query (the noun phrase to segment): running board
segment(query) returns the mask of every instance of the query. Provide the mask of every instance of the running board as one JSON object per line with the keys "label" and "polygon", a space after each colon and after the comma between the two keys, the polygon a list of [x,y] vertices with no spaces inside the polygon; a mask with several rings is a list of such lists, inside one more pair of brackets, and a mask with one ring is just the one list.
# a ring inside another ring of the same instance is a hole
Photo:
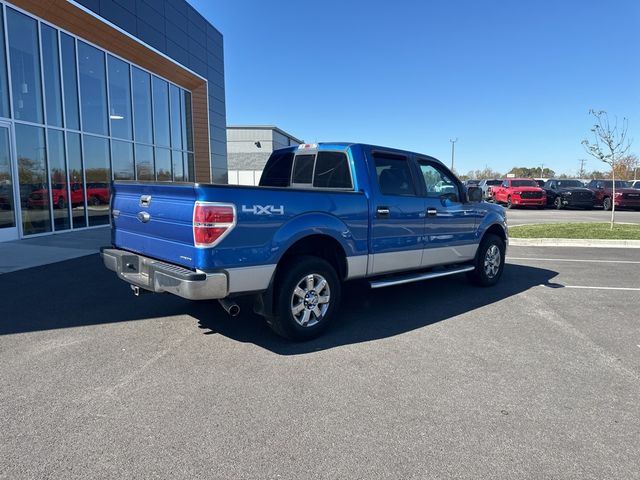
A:
{"label": "running board", "polygon": [[373,281],[369,282],[372,289],[382,288],[392,286],[405,284],[425,280],[437,278],[462,273],[472,271],[476,268],[468,265],[460,267],[435,272],[421,273],[386,279]]}

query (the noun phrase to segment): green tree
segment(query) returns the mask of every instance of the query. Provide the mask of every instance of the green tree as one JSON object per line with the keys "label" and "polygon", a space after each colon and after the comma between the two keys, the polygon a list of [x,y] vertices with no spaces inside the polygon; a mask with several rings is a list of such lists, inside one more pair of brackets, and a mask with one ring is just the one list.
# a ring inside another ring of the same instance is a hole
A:
{"label": "green tree", "polygon": [[616,116],[613,122],[610,122],[607,111],[590,109],[588,113],[594,117],[594,125],[590,130],[592,134],[592,140],[584,139],[581,142],[587,153],[598,160],[607,164],[611,167],[612,193],[611,203],[612,207],[611,223],[610,227],[612,231],[615,221],[615,198],[616,194],[615,187],[616,171],[619,164],[628,152],[631,146],[631,140],[627,137],[628,125],[628,118],[623,118],[620,126]]}

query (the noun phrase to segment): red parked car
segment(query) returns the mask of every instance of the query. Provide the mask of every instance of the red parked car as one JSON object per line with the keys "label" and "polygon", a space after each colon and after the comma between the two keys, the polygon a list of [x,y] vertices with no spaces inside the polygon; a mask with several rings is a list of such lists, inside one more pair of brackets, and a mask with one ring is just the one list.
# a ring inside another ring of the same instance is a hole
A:
{"label": "red parked car", "polygon": [[[53,185],[51,192],[54,208],[64,209],[68,204],[68,197],[67,184],[59,183]],[[41,188],[30,193],[28,199],[28,208],[40,208],[48,206],[49,196],[49,192],[47,188]],[[74,206],[83,203],[83,190],[80,183],[73,183],[71,186],[71,202]]]}
{"label": "red parked car", "polygon": [[544,189],[540,188],[535,180],[523,178],[515,178],[511,179],[504,179],[500,185],[492,187],[491,192],[495,202],[505,204],[507,208],[512,208],[518,206],[534,206],[541,209],[546,207],[546,193]]}
{"label": "red parked car", "polygon": [[[640,191],[635,188],[631,188],[629,182],[616,180],[615,187],[615,204],[616,208],[631,208],[640,211]],[[612,206],[613,188],[613,184],[612,180],[594,179],[586,186],[593,191],[595,195],[595,205],[602,206],[606,210],[611,210]]]}

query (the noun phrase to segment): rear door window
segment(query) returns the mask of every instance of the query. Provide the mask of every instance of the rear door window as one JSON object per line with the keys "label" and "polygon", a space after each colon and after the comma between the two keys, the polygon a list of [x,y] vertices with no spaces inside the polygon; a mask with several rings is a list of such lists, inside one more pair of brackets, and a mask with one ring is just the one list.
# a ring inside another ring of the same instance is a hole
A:
{"label": "rear door window", "polygon": [[319,188],[352,189],[352,184],[348,160],[345,154],[340,152],[326,152],[322,151],[318,153],[315,165],[315,173],[313,177],[313,186]]}
{"label": "rear door window", "polygon": [[375,154],[374,157],[378,183],[382,195],[403,196],[416,196],[415,186],[411,174],[410,166],[407,158],[393,155]]}

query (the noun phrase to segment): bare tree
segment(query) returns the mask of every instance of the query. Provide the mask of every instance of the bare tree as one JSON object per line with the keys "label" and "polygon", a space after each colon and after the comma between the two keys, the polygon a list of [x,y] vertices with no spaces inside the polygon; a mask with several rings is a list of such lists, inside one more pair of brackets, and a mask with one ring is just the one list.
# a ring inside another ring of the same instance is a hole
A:
{"label": "bare tree", "polygon": [[610,228],[613,229],[615,218],[615,198],[616,196],[615,173],[617,163],[624,157],[629,150],[631,145],[631,140],[627,137],[628,123],[628,118],[623,118],[621,125],[618,125],[617,116],[612,124],[606,111],[590,109],[588,113],[594,117],[595,122],[591,130],[593,137],[593,143],[586,138],[581,142],[588,154],[597,159],[608,164],[611,168],[612,176],[612,194],[611,203],[612,207],[611,222]]}

